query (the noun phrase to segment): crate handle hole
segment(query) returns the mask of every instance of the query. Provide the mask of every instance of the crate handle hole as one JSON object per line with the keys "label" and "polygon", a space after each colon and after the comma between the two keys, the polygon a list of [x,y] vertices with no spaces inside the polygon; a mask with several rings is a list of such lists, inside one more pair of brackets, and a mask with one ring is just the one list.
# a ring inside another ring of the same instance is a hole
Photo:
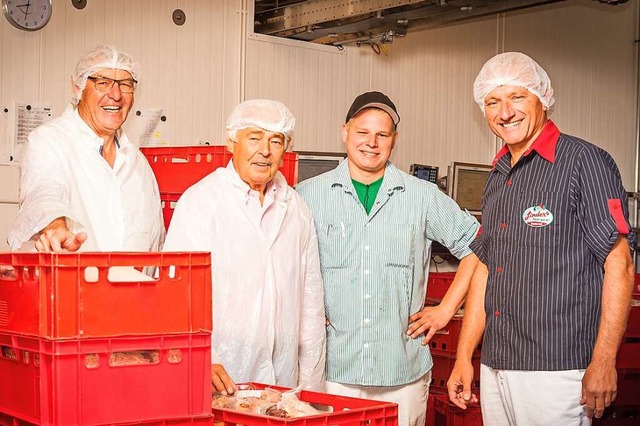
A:
{"label": "crate handle hole", "polygon": [[0,265],[0,280],[11,281],[16,281],[17,279],[16,273],[14,267],[10,265]]}
{"label": "crate handle hole", "polygon": [[0,345],[0,357],[13,361],[18,361],[18,357],[16,351],[11,347],[2,345],[1,347]]}
{"label": "crate handle hole", "polygon": [[187,163],[189,162],[188,158],[182,157],[172,157],[171,160],[172,163]]}
{"label": "crate handle hole", "polygon": [[177,364],[181,362],[182,360],[182,351],[179,349],[170,349],[167,354],[167,359],[168,363],[173,364]]}
{"label": "crate handle hole", "polygon": [[98,368],[100,364],[99,359],[99,355],[96,353],[89,353],[85,355],[84,363],[85,361],[85,367],[89,369],[94,369]]}
{"label": "crate handle hole", "polygon": [[146,365],[151,365],[158,364],[160,360],[159,351],[157,350],[138,350],[134,351],[130,351],[114,352],[109,355],[108,365],[112,367]]}

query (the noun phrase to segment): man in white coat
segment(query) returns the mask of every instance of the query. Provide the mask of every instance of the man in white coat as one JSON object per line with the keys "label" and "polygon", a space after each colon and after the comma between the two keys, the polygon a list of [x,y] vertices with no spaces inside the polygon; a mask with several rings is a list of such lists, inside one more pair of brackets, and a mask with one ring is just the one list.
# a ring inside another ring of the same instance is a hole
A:
{"label": "man in white coat", "polygon": [[133,104],[135,91],[140,73],[138,64],[128,55],[110,46],[98,46],[80,59],[72,76],[73,101],[61,116],[37,128],[30,134],[21,163],[20,208],[16,221],[9,233],[8,240],[12,250],[36,250],[45,252],[92,251],[158,251],[164,237],[164,232],[158,186],[150,166],[135,144],[131,143],[121,129]]}
{"label": "man in white coat", "polygon": [[325,363],[325,324],[323,292],[316,233],[310,211],[297,192],[287,185],[285,178],[278,170],[286,151],[290,146],[295,123],[293,115],[282,103],[269,100],[250,100],[237,105],[227,121],[227,146],[233,157],[226,168],[219,168],[188,189],[177,203],[164,247],[165,251],[210,251],[212,255],[213,314],[212,359],[212,381],[215,390],[225,393],[235,393],[236,383],[251,381],[317,390],[323,390]]}

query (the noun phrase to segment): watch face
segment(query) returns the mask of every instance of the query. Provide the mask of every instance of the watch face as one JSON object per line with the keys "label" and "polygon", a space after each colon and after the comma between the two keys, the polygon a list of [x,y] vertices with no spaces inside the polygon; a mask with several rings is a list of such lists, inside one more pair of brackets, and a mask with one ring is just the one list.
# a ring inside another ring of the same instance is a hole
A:
{"label": "watch face", "polygon": [[52,7],[51,0],[3,0],[3,11],[5,16],[12,25],[20,29],[32,31],[44,27],[51,17],[52,11]]}

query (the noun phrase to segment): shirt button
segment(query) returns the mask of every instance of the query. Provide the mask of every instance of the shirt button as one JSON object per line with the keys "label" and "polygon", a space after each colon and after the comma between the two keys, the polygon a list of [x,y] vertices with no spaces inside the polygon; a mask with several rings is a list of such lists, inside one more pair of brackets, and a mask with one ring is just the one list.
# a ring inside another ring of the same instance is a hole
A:
{"label": "shirt button", "polygon": [[367,343],[366,343],[362,346],[366,349],[369,348],[369,344]]}
{"label": "shirt button", "polygon": [[371,272],[369,270],[365,270],[364,273],[366,275],[367,275]]}
{"label": "shirt button", "polygon": [[502,229],[505,229],[507,225],[505,224],[507,223],[502,223],[501,226]]}
{"label": "shirt button", "polygon": [[500,266],[499,265],[496,269],[497,272],[499,273],[503,271],[503,268]]}
{"label": "shirt button", "polygon": [[365,245],[364,248],[364,250],[369,250],[370,246],[369,245]]}
{"label": "shirt button", "polygon": [[498,317],[500,316],[500,313],[497,309],[494,313],[495,316]]}
{"label": "shirt button", "polygon": [[511,186],[512,184],[512,180],[507,180],[506,184],[507,186]]}
{"label": "shirt button", "polygon": [[370,322],[370,319],[366,318],[365,320],[364,318],[364,323],[367,324]]}

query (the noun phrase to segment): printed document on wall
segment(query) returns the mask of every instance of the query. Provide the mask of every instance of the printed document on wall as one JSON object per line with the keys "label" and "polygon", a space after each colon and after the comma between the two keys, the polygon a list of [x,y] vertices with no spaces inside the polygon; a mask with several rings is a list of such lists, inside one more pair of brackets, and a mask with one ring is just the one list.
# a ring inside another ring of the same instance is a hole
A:
{"label": "printed document on wall", "polygon": [[52,110],[50,105],[42,104],[16,103],[15,124],[15,143],[13,151],[14,158],[20,159],[29,135],[34,129],[52,119]]}

